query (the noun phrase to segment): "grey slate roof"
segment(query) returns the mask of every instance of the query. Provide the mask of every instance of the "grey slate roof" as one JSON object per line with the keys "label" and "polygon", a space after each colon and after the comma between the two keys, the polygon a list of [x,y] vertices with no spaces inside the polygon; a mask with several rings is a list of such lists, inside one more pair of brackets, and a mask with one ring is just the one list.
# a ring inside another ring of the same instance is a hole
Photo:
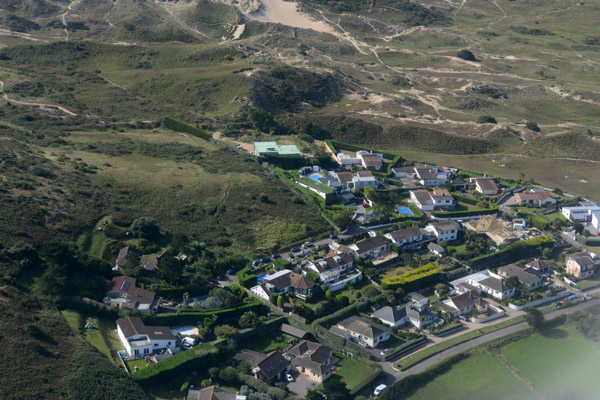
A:
{"label": "grey slate roof", "polygon": [[378,318],[383,321],[389,321],[395,324],[403,319],[407,316],[407,306],[406,305],[395,308],[388,306],[383,307],[371,314],[371,317]]}

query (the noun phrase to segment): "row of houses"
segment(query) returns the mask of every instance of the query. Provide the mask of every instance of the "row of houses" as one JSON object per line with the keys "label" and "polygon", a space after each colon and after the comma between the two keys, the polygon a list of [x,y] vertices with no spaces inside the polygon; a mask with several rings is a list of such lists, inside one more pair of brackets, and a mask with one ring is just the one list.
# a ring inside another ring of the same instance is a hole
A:
{"label": "row of houses", "polygon": [[336,155],[337,160],[342,167],[350,167],[353,165],[360,165],[364,168],[368,170],[375,171],[380,171],[383,165],[383,155],[379,153],[375,153],[363,150],[356,152],[356,158],[341,152]]}

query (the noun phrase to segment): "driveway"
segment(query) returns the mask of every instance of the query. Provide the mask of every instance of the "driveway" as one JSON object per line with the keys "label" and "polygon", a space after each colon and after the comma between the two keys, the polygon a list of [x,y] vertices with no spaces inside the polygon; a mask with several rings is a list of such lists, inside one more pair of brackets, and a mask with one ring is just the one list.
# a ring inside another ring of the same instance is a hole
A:
{"label": "driveway", "polygon": [[312,389],[318,385],[318,383],[310,378],[305,374],[300,374],[295,371],[289,371],[296,380],[287,384],[287,386],[291,393],[297,396],[295,397],[304,398],[306,393],[309,389]]}

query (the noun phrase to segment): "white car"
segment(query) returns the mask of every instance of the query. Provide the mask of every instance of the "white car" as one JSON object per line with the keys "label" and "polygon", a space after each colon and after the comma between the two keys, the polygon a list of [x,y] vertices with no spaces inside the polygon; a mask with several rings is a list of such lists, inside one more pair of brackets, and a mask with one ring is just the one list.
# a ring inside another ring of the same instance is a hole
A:
{"label": "white car", "polygon": [[583,296],[584,299],[587,300],[591,300],[593,298],[590,294],[586,293]]}
{"label": "white car", "polygon": [[382,350],[380,354],[383,356],[384,355],[388,352],[389,352],[389,349],[386,349]]}
{"label": "white car", "polygon": [[363,347],[365,347],[365,348],[369,346],[368,343],[367,343],[363,341],[359,341],[358,344]]}
{"label": "white car", "polygon": [[294,379],[292,375],[288,373],[287,372],[284,376],[287,381],[290,382],[294,382]]}
{"label": "white car", "polygon": [[387,387],[388,386],[384,384],[380,384],[382,385],[377,386],[374,391],[374,396],[379,396]]}

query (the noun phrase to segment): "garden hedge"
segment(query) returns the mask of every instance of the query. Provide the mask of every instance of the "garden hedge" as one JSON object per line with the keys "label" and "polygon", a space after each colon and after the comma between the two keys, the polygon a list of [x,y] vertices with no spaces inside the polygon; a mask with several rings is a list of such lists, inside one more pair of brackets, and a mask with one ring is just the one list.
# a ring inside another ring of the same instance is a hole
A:
{"label": "garden hedge", "polygon": [[257,283],[257,276],[254,274],[250,274],[248,273],[252,271],[250,267],[246,267],[237,272],[237,278],[239,285],[248,288],[255,286]]}
{"label": "garden hedge", "polygon": [[208,141],[208,140],[212,139],[212,135],[208,132],[204,130],[185,123],[174,119],[170,117],[165,117],[163,123],[165,127],[171,130],[178,132],[184,132],[203,139]]}
{"label": "garden hedge", "polygon": [[392,169],[396,167],[402,160],[402,156],[398,155],[393,158],[393,159],[389,164],[387,170],[387,176],[389,177],[394,175]]}
{"label": "garden hedge", "polygon": [[173,326],[191,324],[195,324],[200,321],[204,320],[205,317],[216,315],[221,319],[237,315],[240,315],[248,311],[259,311],[263,306],[262,302],[258,299],[254,297],[250,297],[248,302],[233,308],[213,309],[184,309],[178,310],[176,314],[161,314],[150,317],[144,322],[148,325]]}
{"label": "garden hedge", "polygon": [[438,281],[442,273],[440,269],[436,268],[434,264],[430,263],[407,273],[391,277],[384,278],[382,281],[382,287],[385,289],[390,289],[394,290],[398,288],[409,288],[414,289],[426,286],[434,283]]}
{"label": "garden hedge", "polygon": [[271,165],[282,168],[286,170],[292,170],[299,169],[308,164],[308,159],[302,156],[292,155],[266,154],[262,154],[259,158],[260,163],[265,162]]}
{"label": "garden hedge", "polygon": [[155,289],[156,295],[164,297],[182,297],[184,293],[188,293],[192,296],[200,296],[205,295],[209,292],[210,288],[205,286],[193,285],[184,285],[186,286],[170,287],[159,287]]}
{"label": "garden hedge", "polygon": [[398,156],[397,154],[376,150],[365,148],[367,147],[354,145],[335,140],[329,140],[329,143],[337,149],[340,150],[347,150],[356,152],[362,150],[369,151],[382,154],[384,158],[390,159],[394,159]]}
{"label": "garden hedge", "polygon": [[432,212],[431,215],[435,217],[444,218],[454,218],[472,216],[476,215],[480,215],[493,214],[498,212],[499,208],[496,204],[491,202],[468,197],[460,194],[456,192],[451,192],[452,196],[458,201],[472,205],[476,205],[481,202],[489,207],[484,209],[467,211],[456,211],[436,212]]}

